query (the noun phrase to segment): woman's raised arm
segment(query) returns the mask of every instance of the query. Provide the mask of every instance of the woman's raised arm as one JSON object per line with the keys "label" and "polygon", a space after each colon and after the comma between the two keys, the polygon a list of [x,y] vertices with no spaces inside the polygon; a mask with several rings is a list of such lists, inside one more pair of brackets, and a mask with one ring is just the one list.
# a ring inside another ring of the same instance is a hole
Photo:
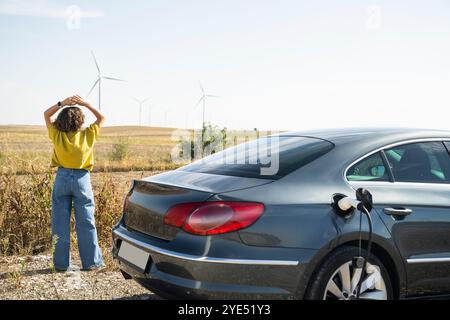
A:
{"label": "woman's raised arm", "polygon": [[95,123],[100,127],[102,126],[105,120],[105,118],[103,114],[98,110],[93,107],[87,102],[83,100],[80,96],[76,95],[74,98],[74,100],[76,103],[77,104],[85,107],[91,111],[97,119]]}
{"label": "woman's raised arm", "polygon": [[75,96],[72,96],[65,99],[61,102],[52,106],[49,108],[44,112],[44,116],[46,124],[47,127],[53,123],[53,121],[51,118],[59,109],[65,106],[70,105],[75,105],[76,103],[74,100]]}

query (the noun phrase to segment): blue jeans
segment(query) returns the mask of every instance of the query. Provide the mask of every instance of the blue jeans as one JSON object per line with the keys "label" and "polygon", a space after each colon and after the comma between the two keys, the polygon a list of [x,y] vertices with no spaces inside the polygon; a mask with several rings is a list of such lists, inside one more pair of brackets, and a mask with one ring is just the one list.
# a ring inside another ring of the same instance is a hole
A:
{"label": "blue jeans", "polygon": [[72,201],[75,212],[76,230],[79,250],[83,270],[93,267],[103,266],[103,258],[98,244],[97,233],[95,225],[94,212],[95,208],[94,203],[94,198],[92,190],[89,171],[82,169],[72,169],[58,168],[52,193],[52,239],[55,241],[53,259],[55,268],[59,270],[66,270],[70,265],[70,219],[72,208]]}

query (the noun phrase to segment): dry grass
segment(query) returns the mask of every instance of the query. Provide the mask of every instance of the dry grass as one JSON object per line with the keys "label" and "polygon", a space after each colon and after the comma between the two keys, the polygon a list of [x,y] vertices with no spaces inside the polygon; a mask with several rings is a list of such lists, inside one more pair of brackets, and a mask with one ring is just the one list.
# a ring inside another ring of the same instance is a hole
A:
{"label": "dry grass", "polygon": [[19,181],[18,176],[14,174],[5,174],[0,177],[0,252],[4,255],[17,253],[22,254],[39,251],[48,247],[48,243],[50,232],[51,202],[51,194],[53,178],[51,173],[41,174],[41,175],[34,174],[27,175],[27,179],[21,179],[24,181]]}
{"label": "dry grass", "polygon": [[[43,252],[51,252],[52,245],[51,232],[51,192],[55,175],[51,170],[44,173],[28,174],[19,176],[11,173],[0,175],[0,256],[19,255],[34,255]],[[130,172],[128,173],[100,173],[92,174],[92,178],[96,207],[95,214],[99,243],[102,249],[106,264],[109,269],[115,268],[110,256],[111,244],[111,229],[118,221],[121,215],[124,197],[130,185],[132,179],[138,179],[152,174],[152,172]],[[72,221],[71,234],[72,252],[74,256],[78,256],[76,236],[74,221]]]}

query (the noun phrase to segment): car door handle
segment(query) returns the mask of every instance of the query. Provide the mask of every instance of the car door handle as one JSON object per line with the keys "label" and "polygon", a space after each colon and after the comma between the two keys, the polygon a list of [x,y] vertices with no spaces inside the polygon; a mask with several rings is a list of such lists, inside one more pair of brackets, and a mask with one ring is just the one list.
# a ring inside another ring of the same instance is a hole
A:
{"label": "car door handle", "polygon": [[386,207],[388,208],[384,208],[384,212],[386,215],[397,216],[406,216],[412,213],[412,210],[408,208],[398,208]]}

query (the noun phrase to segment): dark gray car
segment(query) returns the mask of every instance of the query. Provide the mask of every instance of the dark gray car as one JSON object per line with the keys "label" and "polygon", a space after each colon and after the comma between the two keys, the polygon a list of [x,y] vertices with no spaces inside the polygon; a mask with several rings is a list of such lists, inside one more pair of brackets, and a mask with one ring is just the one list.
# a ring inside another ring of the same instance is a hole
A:
{"label": "dark gray car", "polygon": [[[348,218],[337,215],[331,204],[332,196],[337,193],[354,196],[356,187],[364,187],[372,193],[374,202],[372,252],[361,287],[361,299],[389,299],[450,294],[450,133],[445,131],[402,129],[353,129],[286,133],[268,139],[277,139],[277,152],[271,155],[279,160],[276,172],[270,172],[268,165],[251,159],[255,149],[264,148],[268,141],[258,140],[216,154],[177,170],[135,181],[125,200],[123,217],[113,230],[113,255],[118,261],[123,274],[163,297],[209,299],[352,299],[362,271],[351,263],[354,257],[364,253],[368,236],[368,225],[363,218],[360,232],[360,215],[356,212]],[[231,157],[248,161],[231,163],[216,160]],[[359,249],[360,236],[363,249]],[[261,174],[264,169],[270,173]]]}

